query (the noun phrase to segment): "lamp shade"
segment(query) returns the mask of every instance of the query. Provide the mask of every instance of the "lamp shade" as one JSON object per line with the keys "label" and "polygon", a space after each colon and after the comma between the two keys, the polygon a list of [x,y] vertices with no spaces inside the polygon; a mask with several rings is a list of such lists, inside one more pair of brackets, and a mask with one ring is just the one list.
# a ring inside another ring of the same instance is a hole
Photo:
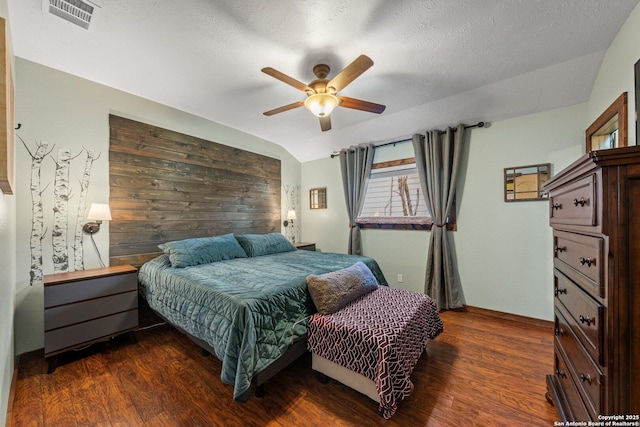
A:
{"label": "lamp shade", "polygon": [[297,219],[296,215],[296,211],[294,210],[288,210],[287,216],[287,220],[293,220]]}
{"label": "lamp shade", "polygon": [[318,93],[308,97],[304,102],[304,106],[311,111],[314,115],[318,117],[322,117],[329,116],[335,107],[338,105],[339,101],[337,97],[331,94],[325,93]]}
{"label": "lamp shade", "polygon": [[112,220],[110,209],[108,204],[96,203],[92,203],[88,214],[87,215],[87,220],[92,221],[108,221]]}

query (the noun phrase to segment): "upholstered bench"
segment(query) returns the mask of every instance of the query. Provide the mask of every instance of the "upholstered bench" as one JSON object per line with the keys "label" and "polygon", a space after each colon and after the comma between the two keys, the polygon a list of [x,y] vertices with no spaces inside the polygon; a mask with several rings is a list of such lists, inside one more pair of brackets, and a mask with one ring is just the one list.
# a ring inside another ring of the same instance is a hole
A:
{"label": "upholstered bench", "polygon": [[318,311],[309,320],[307,347],[312,354],[312,365],[313,369],[366,395],[379,403],[379,412],[386,420],[396,412],[398,402],[411,394],[413,387],[410,376],[429,339],[433,339],[443,331],[443,325],[433,302],[427,295],[378,285],[374,277],[364,264],[358,263],[353,266],[336,272],[317,276],[309,276],[307,280],[309,291]]}

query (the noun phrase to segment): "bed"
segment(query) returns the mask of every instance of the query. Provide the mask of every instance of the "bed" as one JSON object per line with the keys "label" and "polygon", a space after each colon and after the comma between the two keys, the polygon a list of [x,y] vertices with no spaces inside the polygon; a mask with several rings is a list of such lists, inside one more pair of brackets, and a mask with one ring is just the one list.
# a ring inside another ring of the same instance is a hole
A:
{"label": "bed", "polygon": [[244,402],[250,397],[252,381],[258,388],[277,370],[285,366],[288,360],[286,353],[295,348],[294,354],[301,354],[306,351],[306,339],[308,319],[315,311],[307,290],[306,277],[311,274],[321,274],[341,269],[360,261],[369,267],[381,285],[387,285],[386,280],[376,261],[368,257],[298,250],[279,233],[266,235],[218,236],[203,249],[200,239],[188,239],[199,243],[181,248],[177,241],[161,245],[164,254],[142,265],[139,271],[140,291],[152,310],[208,350],[212,351],[222,362],[221,380],[234,386],[233,398],[237,401]]}
{"label": "bed", "polygon": [[[337,380],[379,402],[379,413],[387,420],[396,412],[399,402],[411,394],[414,386],[409,378],[428,341],[438,336],[443,330],[443,325],[433,301],[426,295],[404,290],[374,285],[367,288],[367,281],[376,283],[373,275],[364,265],[357,271],[357,264],[341,271],[308,278],[309,291],[319,311],[310,318],[308,329],[308,348],[312,355],[312,368],[322,374]],[[326,305],[326,300],[318,299],[317,295],[329,294],[346,287],[353,289],[361,288],[360,295],[353,294],[342,299],[339,306]]]}

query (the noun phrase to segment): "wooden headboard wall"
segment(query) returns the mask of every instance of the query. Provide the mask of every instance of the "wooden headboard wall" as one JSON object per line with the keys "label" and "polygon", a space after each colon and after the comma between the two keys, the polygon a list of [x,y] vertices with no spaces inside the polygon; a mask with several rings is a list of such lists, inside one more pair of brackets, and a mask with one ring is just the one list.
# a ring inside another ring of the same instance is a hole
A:
{"label": "wooden headboard wall", "polygon": [[281,164],[279,160],[120,117],[109,115],[110,147],[109,151],[110,205],[113,219],[110,223],[110,265],[130,264],[138,266],[160,254],[158,244],[168,241],[230,233],[264,233],[280,231],[281,201]]}

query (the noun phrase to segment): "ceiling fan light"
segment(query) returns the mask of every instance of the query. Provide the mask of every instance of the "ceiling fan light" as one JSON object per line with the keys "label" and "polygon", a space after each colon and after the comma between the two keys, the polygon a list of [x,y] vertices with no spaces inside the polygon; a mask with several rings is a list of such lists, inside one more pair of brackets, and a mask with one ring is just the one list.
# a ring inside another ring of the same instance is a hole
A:
{"label": "ceiling fan light", "polygon": [[334,95],[326,93],[319,93],[309,96],[304,102],[304,106],[313,113],[316,117],[325,117],[330,115],[339,102],[338,98]]}

